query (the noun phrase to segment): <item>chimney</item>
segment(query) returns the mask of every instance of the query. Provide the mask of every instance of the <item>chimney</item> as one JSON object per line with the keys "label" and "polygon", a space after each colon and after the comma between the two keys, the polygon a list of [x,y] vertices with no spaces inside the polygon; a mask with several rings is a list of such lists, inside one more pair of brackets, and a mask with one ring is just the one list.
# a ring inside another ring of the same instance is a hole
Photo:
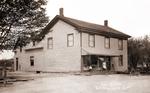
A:
{"label": "chimney", "polygon": [[108,20],[104,20],[104,26],[106,26],[107,28],[108,24]]}
{"label": "chimney", "polygon": [[63,12],[63,8],[60,8],[59,10],[59,14],[60,16],[64,16]]}

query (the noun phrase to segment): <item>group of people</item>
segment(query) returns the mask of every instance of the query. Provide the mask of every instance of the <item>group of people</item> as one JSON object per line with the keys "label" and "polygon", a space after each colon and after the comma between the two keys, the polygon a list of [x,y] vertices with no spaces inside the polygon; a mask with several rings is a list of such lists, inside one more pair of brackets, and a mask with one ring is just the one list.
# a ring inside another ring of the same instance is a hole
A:
{"label": "group of people", "polygon": [[[102,62],[102,68],[103,70],[107,70],[107,64],[104,60],[104,62]],[[91,71],[93,68],[91,64],[89,67],[89,71]]]}

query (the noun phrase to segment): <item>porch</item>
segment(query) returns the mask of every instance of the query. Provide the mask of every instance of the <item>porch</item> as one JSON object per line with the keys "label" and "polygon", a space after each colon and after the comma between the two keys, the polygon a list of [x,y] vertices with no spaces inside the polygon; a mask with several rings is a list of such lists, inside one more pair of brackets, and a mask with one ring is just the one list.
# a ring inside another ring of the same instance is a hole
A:
{"label": "porch", "polygon": [[107,72],[111,71],[109,72],[113,71],[111,72],[115,71],[115,65],[116,67],[115,60],[113,60],[117,57],[120,57],[118,56],[114,56],[106,55],[108,56],[104,55],[82,55],[82,63],[81,70],[84,71],[101,71],[105,72],[104,71],[106,72],[109,71]]}

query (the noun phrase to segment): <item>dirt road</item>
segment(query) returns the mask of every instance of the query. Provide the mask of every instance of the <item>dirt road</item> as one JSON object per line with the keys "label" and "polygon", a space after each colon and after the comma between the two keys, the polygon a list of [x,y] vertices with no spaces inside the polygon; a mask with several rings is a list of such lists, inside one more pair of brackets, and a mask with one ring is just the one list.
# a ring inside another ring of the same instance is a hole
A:
{"label": "dirt road", "polygon": [[0,88],[0,93],[150,93],[150,76],[135,76],[121,75],[115,74],[113,75],[94,75],[90,76],[78,75],[64,75],[50,76],[34,79],[36,80],[33,80],[25,82],[18,82],[11,86],[7,87]]}

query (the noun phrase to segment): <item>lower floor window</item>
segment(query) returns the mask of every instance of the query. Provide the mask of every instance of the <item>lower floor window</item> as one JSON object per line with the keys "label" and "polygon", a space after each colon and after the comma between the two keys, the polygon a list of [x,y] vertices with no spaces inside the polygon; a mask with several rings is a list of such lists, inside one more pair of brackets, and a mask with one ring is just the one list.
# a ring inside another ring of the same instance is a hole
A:
{"label": "lower floor window", "polygon": [[30,66],[34,66],[34,56],[30,56]]}
{"label": "lower floor window", "polygon": [[119,64],[119,66],[123,66],[123,57],[124,56],[120,55],[118,60]]}

